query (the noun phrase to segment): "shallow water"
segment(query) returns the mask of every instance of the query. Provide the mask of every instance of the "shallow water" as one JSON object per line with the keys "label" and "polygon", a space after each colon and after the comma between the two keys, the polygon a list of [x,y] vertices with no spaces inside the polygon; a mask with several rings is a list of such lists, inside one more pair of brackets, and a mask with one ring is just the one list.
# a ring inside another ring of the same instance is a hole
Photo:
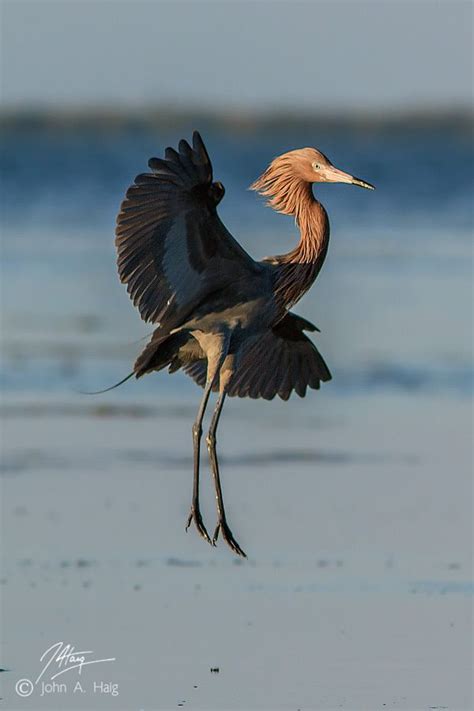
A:
{"label": "shallow water", "polygon": [[[250,558],[236,561],[222,545],[213,550],[184,526],[191,494],[191,425],[201,392],[184,375],[157,374],[94,398],[76,392],[104,387],[126,375],[150,328],[140,322],[115,274],[112,225],[124,191],[133,176],[145,168],[147,158],[181,136],[184,130],[79,130],[13,129],[4,134],[2,153],[3,222],[2,237],[3,396],[1,405],[4,559],[2,575],[4,696],[8,708],[81,709],[285,709],[471,709],[472,473],[472,317],[471,244],[472,147],[465,132],[445,125],[443,129],[380,130],[286,128],[238,133],[213,126],[202,132],[227,193],[220,214],[229,228],[255,257],[288,250],[296,237],[292,221],[268,211],[246,187],[277,152],[301,145],[317,145],[339,166],[377,185],[375,194],[345,186],[325,186],[318,191],[331,216],[332,234],[328,259],[315,286],[295,309],[322,328],[314,337],[333,374],[333,380],[301,400],[294,395],[289,402],[227,401],[219,436],[225,498],[232,529]],[[83,669],[84,693],[73,694],[74,671],[68,672],[68,691],[20,699],[13,689],[18,679],[38,677],[42,652],[59,639],[117,661]],[[203,509],[210,531],[215,520],[207,463],[203,455]],[[119,696],[93,692],[93,681],[119,683]],[[450,155],[450,180],[446,181],[445,156]]]}
{"label": "shallow water", "polygon": [[[245,189],[276,153],[294,146],[317,144],[339,166],[367,178],[378,186],[375,194],[349,186],[318,186],[317,193],[328,209],[333,228],[329,256],[316,285],[296,308],[322,328],[316,340],[336,377],[330,387],[333,394],[390,389],[444,391],[460,396],[472,390],[471,346],[472,296],[471,289],[473,160],[469,134],[448,125],[444,129],[375,131],[318,129],[317,135],[305,127],[238,134],[219,129],[203,130],[214,164],[214,175],[226,185],[227,193],[220,210],[224,222],[256,258],[290,249],[297,235],[292,221],[265,208],[260,200]],[[25,129],[5,131],[2,150],[3,231],[2,312],[4,326],[5,382],[6,391],[67,390],[78,383],[93,389],[111,381],[125,370],[141,344],[127,344],[151,331],[139,321],[115,275],[113,236],[114,219],[125,190],[135,174],[146,169],[146,159],[187,132],[184,126],[179,132],[123,129],[115,131]],[[450,155],[450,179],[446,180],[444,155]],[[175,377],[170,388],[182,387]]]}

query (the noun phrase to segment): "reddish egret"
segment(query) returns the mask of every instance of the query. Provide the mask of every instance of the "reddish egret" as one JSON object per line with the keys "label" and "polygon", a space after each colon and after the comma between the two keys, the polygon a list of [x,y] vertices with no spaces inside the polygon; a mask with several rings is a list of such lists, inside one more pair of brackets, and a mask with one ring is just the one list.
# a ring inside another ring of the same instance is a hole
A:
{"label": "reddish egret", "polygon": [[[136,377],[168,367],[170,374],[181,368],[205,390],[192,430],[194,453],[194,476],[191,508],[186,528],[193,522],[201,536],[214,546],[219,534],[236,554],[246,556],[227,525],[216,450],[216,431],[226,395],[271,399],[277,394],[286,401],[293,390],[302,398],[308,387],[318,389],[321,381],[330,381],[331,375],[321,355],[304,332],[318,330],[311,322],[290,312],[291,308],[311,286],[320,271],[327,252],[329,237],[329,221],[325,209],[314,197],[311,185],[317,182],[342,182],[373,189],[371,185],[334,167],[322,153],[312,147],[291,151],[276,158],[251,187],[268,198],[268,204],[281,213],[294,216],[300,231],[300,242],[289,253],[254,261],[227,230],[215,210],[226,192],[221,182],[214,182],[211,162],[199,132],[194,132],[192,148],[186,140],[180,140],[178,151],[167,147],[164,158],[151,158],[148,164],[152,172],[138,175],[127,192],[117,219],[116,236],[119,275],[143,320],[158,325],[150,341],[135,363],[133,373]],[[214,483],[217,508],[217,526],[211,539],[204,525],[199,505],[199,467],[203,417],[212,390],[218,397],[206,441]]]}

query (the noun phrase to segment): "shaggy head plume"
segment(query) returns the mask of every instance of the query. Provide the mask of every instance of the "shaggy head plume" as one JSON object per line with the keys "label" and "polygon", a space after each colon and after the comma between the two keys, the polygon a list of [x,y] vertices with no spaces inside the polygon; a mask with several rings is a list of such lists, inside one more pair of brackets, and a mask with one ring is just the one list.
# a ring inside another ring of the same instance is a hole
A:
{"label": "shaggy head plume", "polygon": [[297,216],[302,206],[308,203],[308,199],[314,200],[311,188],[311,184],[318,181],[323,177],[317,171],[331,166],[329,160],[321,153],[313,148],[305,148],[288,152],[274,159],[266,170],[249,188],[268,198],[267,205],[284,214]]}

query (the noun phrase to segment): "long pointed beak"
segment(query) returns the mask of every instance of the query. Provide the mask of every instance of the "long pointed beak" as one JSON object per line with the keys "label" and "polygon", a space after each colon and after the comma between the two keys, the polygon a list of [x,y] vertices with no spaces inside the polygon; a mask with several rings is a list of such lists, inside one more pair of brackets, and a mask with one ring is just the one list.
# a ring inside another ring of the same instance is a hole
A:
{"label": "long pointed beak", "polygon": [[352,179],[351,183],[370,190],[374,190],[375,186],[367,182],[355,177],[352,177]]}
{"label": "long pointed beak", "polygon": [[333,166],[326,168],[323,174],[327,182],[337,182],[353,184],[374,191],[375,187],[369,183],[353,176],[338,169]]}

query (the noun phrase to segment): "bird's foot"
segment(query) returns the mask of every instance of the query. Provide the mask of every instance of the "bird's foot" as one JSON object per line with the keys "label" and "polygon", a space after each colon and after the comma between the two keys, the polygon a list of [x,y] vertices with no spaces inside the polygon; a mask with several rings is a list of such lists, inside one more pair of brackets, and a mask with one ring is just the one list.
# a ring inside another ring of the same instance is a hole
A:
{"label": "bird's foot", "polygon": [[197,530],[201,536],[203,538],[211,545],[215,545],[214,541],[210,537],[204,525],[199,507],[193,505],[190,512],[185,529],[187,531],[193,520]]}
{"label": "bird's foot", "polygon": [[227,544],[236,554],[245,558],[247,557],[245,553],[234,538],[232,533],[225,519],[223,519],[218,523],[213,536],[212,543],[215,546],[220,532],[222,537]]}

